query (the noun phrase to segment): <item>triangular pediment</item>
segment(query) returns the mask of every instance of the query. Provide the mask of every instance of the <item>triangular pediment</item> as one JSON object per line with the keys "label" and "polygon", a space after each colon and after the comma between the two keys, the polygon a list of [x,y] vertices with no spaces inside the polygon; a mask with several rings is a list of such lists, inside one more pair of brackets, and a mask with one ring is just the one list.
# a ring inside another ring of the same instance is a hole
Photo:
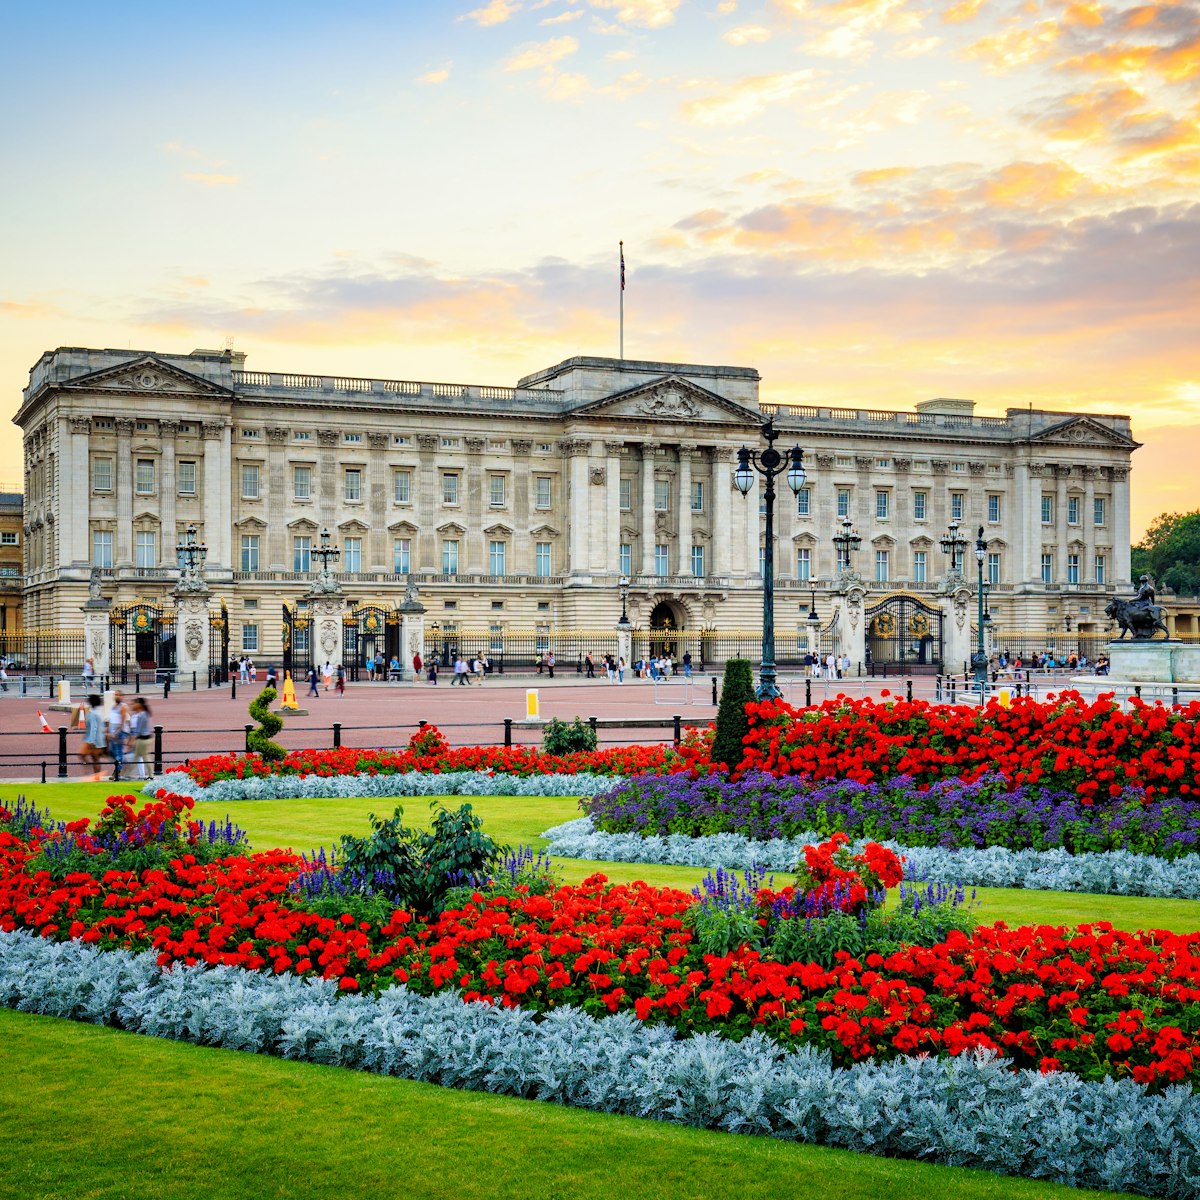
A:
{"label": "triangular pediment", "polygon": [[529,535],[545,534],[553,537],[559,535],[560,530],[546,523],[543,523],[530,528]]}
{"label": "triangular pediment", "polygon": [[387,528],[390,533],[397,534],[415,535],[418,531],[418,527],[410,521],[402,520],[391,524]]}
{"label": "triangular pediment", "polygon": [[297,533],[302,534],[308,533],[315,534],[318,530],[319,526],[311,520],[305,517],[301,517],[287,524],[287,528]]}
{"label": "triangular pediment", "polygon": [[482,533],[491,537],[510,536],[515,532],[512,527],[502,522],[497,522],[485,528]]}
{"label": "triangular pediment", "polygon": [[146,354],[63,382],[59,385],[65,389],[151,396],[195,396],[227,399],[233,396],[232,391],[166,362],[154,355]]}
{"label": "triangular pediment", "polygon": [[267,529],[267,523],[256,516],[251,515],[233,523],[234,528],[243,529],[251,529],[259,531]]}
{"label": "triangular pediment", "polygon": [[1030,438],[1033,443],[1079,446],[1118,447],[1125,449],[1134,449],[1140,445],[1136,441],[1116,432],[1099,422],[1087,416],[1080,416],[1070,418]]}
{"label": "triangular pediment", "polygon": [[649,421],[691,424],[716,424],[738,427],[759,427],[766,418],[758,411],[730,400],[678,375],[668,375],[638,385],[571,410],[568,416],[573,419],[594,416],[609,420]]}
{"label": "triangular pediment", "polygon": [[337,527],[340,532],[353,535],[358,534],[366,534],[369,526],[354,517],[339,524]]}

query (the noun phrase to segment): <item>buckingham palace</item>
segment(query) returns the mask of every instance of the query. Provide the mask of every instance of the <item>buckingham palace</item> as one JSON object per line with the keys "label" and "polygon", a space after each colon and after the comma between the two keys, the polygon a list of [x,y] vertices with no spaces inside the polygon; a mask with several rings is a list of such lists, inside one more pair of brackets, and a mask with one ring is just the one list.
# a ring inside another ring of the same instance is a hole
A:
{"label": "buckingham palace", "polygon": [[[544,647],[567,631],[611,631],[624,610],[633,628],[719,644],[759,628],[763,601],[764,508],[761,484],[744,497],[732,482],[738,448],[761,447],[761,427],[771,415],[783,446],[800,445],[808,477],[796,496],[784,488],[775,511],[775,621],[781,638],[851,647],[859,659],[884,660],[896,623],[879,605],[900,596],[918,640],[894,657],[931,664],[954,655],[930,643],[928,615],[957,613],[960,627],[974,618],[975,566],[942,551],[948,528],[979,538],[991,644],[1098,636],[1107,628],[1106,599],[1130,586],[1130,456],[1137,447],[1127,417],[1019,407],[1001,416],[976,415],[970,399],[933,398],[908,411],[760,403],[760,374],[755,368],[574,357],[503,387],[251,371],[240,352],[199,350],[186,354],[59,347],[36,362],[15,421],[23,431],[26,486],[24,517],[24,625],[44,629],[80,629],[88,607],[164,620],[190,590],[203,592],[208,616],[223,623],[224,647],[272,659],[291,649],[315,596],[335,594],[349,624],[380,654],[408,648],[386,632],[405,603],[444,639],[493,647],[529,635]],[[179,554],[187,544],[203,545],[202,587]],[[853,529],[854,553],[834,540]]]}

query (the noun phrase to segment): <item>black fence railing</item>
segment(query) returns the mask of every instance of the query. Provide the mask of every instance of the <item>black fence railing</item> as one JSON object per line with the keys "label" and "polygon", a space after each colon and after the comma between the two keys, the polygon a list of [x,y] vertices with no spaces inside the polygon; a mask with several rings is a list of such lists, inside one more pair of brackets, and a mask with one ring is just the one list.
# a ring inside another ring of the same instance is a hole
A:
{"label": "black fence railing", "polygon": [[48,630],[0,630],[0,656],[10,673],[28,671],[35,674],[64,673],[78,673],[82,671],[86,655],[86,639],[82,631],[76,632]]}

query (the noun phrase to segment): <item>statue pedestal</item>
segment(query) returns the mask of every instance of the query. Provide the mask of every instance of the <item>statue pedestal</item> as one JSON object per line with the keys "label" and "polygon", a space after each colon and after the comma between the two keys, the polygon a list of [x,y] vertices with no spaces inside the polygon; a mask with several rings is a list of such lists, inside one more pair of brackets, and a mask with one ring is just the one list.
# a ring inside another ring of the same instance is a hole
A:
{"label": "statue pedestal", "polygon": [[1159,640],[1116,640],[1107,644],[1106,651],[1110,660],[1109,673],[1112,679],[1124,682],[1153,684],[1200,683],[1200,644],[1163,639]]}

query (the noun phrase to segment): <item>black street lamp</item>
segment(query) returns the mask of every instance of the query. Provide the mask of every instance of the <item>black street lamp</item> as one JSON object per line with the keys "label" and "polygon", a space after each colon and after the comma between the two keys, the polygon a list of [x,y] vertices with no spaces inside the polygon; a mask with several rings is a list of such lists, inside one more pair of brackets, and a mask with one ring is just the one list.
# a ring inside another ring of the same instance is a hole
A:
{"label": "black street lamp", "polygon": [[854,530],[851,518],[847,516],[842,519],[840,533],[834,535],[831,540],[837,551],[838,566],[841,573],[850,572],[853,554],[861,546],[862,537]]}
{"label": "black street lamp", "polygon": [[208,553],[206,545],[202,542],[198,542],[196,528],[194,523],[188,526],[186,530],[181,536],[180,541],[176,548],[177,560],[182,570],[190,574],[202,569]]}
{"label": "black street lamp", "polygon": [[975,546],[978,574],[977,600],[978,606],[977,637],[977,649],[971,660],[975,682],[982,696],[986,688],[988,656],[985,649],[984,590],[983,571],[987,548],[987,543],[984,537],[984,528],[981,524],[978,529]]}
{"label": "black street lamp", "polygon": [[618,584],[622,607],[619,621],[619,625],[623,627],[628,627],[630,623],[627,613],[627,598],[630,585],[630,579],[623,575],[618,579]]}
{"label": "black street lamp", "polygon": [[320,544],[311,550],[311,559],[321,562],[317,577],[328,590],[332,590],[332,576],[330,564],[336,562],[340,557],[340,549],[331,544],[331,536],[327,528],[323,528],[320,535]]}
{"label": "black street lamp", "polygon": [[942,536],[939,543],[943,552],[949,555],[951,559],[951,572],[961,572],[963,554],[967,544],[967,540],[960,532],[958,520],[950,520],[947,533]]}
{"label": "black street lamp", "polygon": [[756,695],[758,699],[774,699],[782,695],[776,684],[774,629],[774,526],[775,478],[785,470],[789,487],[798,495],[806,480],[802,449],[796,444],[786,458],[775,449],[773,444],[779,435],[773,425],[773,419],[768,419],[761,432],[769,445],[760,454],[743,446],[738,452],[738,462],[734,475],[734,484],[745,498],[753,484],[755,471],[765,479],[765,550],[763,568],[763,621],[762,658]]}

